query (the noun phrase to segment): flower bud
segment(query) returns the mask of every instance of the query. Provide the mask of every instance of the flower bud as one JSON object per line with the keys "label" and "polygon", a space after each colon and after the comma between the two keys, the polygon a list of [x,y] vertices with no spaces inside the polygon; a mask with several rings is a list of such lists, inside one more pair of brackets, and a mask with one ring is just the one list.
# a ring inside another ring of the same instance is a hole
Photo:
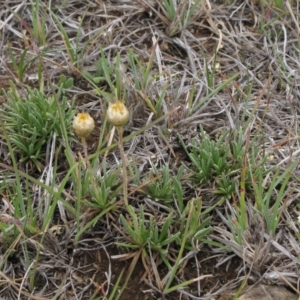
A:
{"label": "flower bud", "polygon": [[73,123],[73,129],[76,135],[82,138],[86,138],[90,135],[94,128],[95,127],[94,120],[88,113],[78,113],[76,117],[74,118]]}
{"label": "flower bud", "polygon": [[109,104],[106,115],[107,115],[107,119],[112,125],[117,126],[123,126],[128,122],[129,118],[129,112],[127,108],[122,102],[118,101],[112,104]]}

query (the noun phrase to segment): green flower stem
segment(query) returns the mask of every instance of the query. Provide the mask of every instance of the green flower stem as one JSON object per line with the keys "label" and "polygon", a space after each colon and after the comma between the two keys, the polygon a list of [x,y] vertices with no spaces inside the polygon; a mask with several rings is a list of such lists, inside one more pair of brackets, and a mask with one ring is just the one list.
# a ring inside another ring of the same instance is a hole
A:
{"label": "green flower stem", "polygon": [[123,194],[125,206],[128,207],[128,186],[127,169],[127,165],[126,156],[124,151],[123,142],[123,128],[122,126],[118,126],[117,128],[119,136],[119,145],[118,145],[120,150],[121,158],[123,162],[123,179],[124,177],[123,184]]}
{"label": "green flower stem", "polygon": [[87,143],[85,137],[81,137],[81,141],[83,146],[84,154],[87,166],[87,168],[89,171],[91,167],[90,164],[88,154],[87,147]]}

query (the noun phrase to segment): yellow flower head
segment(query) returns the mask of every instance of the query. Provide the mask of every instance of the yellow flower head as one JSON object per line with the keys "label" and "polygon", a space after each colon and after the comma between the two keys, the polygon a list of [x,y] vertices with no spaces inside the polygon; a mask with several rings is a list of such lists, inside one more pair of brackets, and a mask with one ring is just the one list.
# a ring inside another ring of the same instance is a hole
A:
{"label": "yellow flower head", "polygon": [[107,119],[112,125],[117,126],[123,126],[128,122],[129,118],[129,112],[127,108],[122,102],[118,101],[112,104],[109,104],[109,106],[107,110]]}
{"label": "yellow flower head", "polygon": [[78,113],[76,117],[74,118],[73,123],[73,129],[76,135],[82,138],[85,138],[89,136],[95,127],[94,120],[88,113]]}

